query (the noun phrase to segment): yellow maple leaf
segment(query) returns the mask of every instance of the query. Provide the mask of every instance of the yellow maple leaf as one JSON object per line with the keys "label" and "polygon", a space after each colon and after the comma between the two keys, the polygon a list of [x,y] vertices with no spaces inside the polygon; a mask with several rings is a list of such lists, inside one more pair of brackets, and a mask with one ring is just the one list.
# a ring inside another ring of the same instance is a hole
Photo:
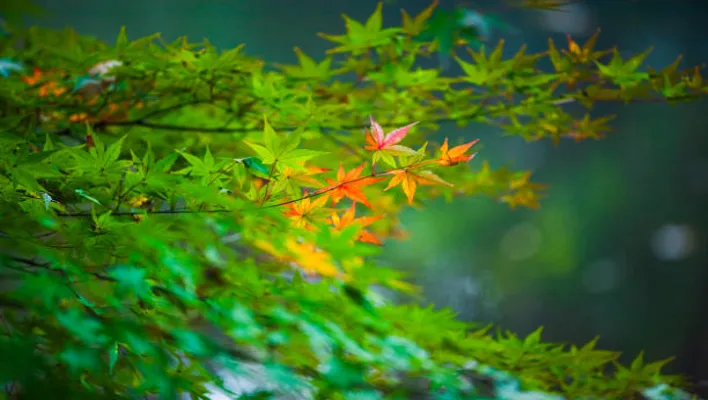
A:
{"label": "yellow maple leaf", "polygon": [[131,199],[128,203],[130,206],[135,207],[139,207],[143,205],[149,201],[149,199],[145,196],[141,194]]}
{"label": "yellow maple leaf", "polygon": [[408,169],[401,169],[389,172],[388,174],[394,175],[387,187],[383,190],[386,191],[396,186],[400,185],[403,191],[407,197],[410,205],[412,205],[416,190],[418,184],[423,185],[429,185],[442,184],[452,187],[453,185],[445,181],[430,171],[415,172]]}
{"label": "yellow maple leaf", "polygon": [[[295,169],[288,166],[286,166],[282,172],[283,177],[290,180],[298,182],[302,184],[306,184],[314,188],[320,188],[324,185],[319,181],[311,176],[319,174],[329,171],[329,168],[309,167],[304,167],[304,170]],[[304,162],[299,164],[304,165]]]}
{"label": "yellow maple leaf", "polygon": [[285,243],[285,249],[281,251],[277,249],[269,242],[262,240],[255,241],[254,245],[260,249],[269,253],[277,260],[284,263],[289,263],[306,273],[312,275],[317,275],[325,277],[337,277],[344,280],[348,279],[348,275],[341,273],[334,263],[330,254],[316,247],[314,244],[297,240],[296,238],[288,237]]}
{"label": "yellow maple leaf", "polygon": [[309,196],[299,201],[288,204],[285,213],[287,217],[291,218],[294,226],[311,230],[315,229],[312,223],[317,222],[317,211],[323,207],[328,200],[326,196],[319,196],[313,202]]}
{"label": "yellow maple leaf", "polygon": [[534,191],[530,189],[524,189],[514,192],[516,193],[501,196],[500,201],[507,203],[513,210],[519,206],[524,206],[532,209],[536,209],[540,208],[539,198],[538,194]]}
{"label": "yellow maple leaf", "polygon": [[343,275],[334,264],[330,254],[318,248],[313,244],[305,242],[299,242],[293,238],[288,238],[286,242],[286,248],[291,252],[292,256],[291,261],[301,268],[305,273],[312,274],[316,274],[327,277],[343,277]]}

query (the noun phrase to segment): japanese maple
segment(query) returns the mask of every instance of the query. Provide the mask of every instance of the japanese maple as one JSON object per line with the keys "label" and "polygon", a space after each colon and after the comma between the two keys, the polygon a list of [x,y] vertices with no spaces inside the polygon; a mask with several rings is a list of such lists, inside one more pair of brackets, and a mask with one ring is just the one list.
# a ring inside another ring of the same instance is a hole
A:
{"label": "japanese maple", "polygon": [[[241,46],[221,51],[209,43],[163,42],[155,35],[130,41],[124,28],[112,45],[67,31],[10,29],[0,40],[1,117],[0,178],[0,271],[6,284],[0,291],[0,359],[0,380],[9,398],[177,398],[181,392],[199,399],[220,382],[215,366],[240,375],[252,364],[261,367],[272,381],[255,397],[302,391],[320,399],[367,398],[541,398],[637,398],[682,382],[659,372],[663,362],[609,367],[619,355],[594,349],[594,341],[576,350],[541,342],[539,330],[522,339],[510,334],[491,335],[459,320],[449,311],[383,301],[377,291],[387,289],[404,296],[421,294],[402,269],[388,267],[378,255],[387,241],[406,239],[400,213],[414,204],[422,209],[437,197],[482,196],[516,207],[540,208],[544,186],[534,181],[532,173],[496,166],[472,152],[477,139],[451,148],[446,138],[439,148],[431,137],[444,122],[492,124],[507,134],[529,139],[600,138],[611,118],[572,115],[561,106],[570,103],[689,100],[708,94],[700,69],[678,70],[677,62],[659,71],[643,71],[644,53],[624,60],[615,52],[594,50],[595,36],[582,47],[569,38],[569,48],[560,52],[550,39],[547,51],[528,55],[525,48],[507,57],[502,44],[460,52],[461,76],[442,76],[440,69],[419,67],[420,58],[454,51],[456,39],[480,37],[471,27],[429,23],[438,11],[434,4],[415,17],[403,12],[403,27],[384,25],[381,3],[364,23],[346,17],[346,33],[321,36],[337,45],[318,61],[297,48],[298,65],[278,65],[247,56]],[[536,64],[546,59],[554,73],[544,73]],[[72,85],[89,80],[92,90],[76,90]]]}
{"label": "japanese maple", "polygon": [[363,191],[362,188],[373,184],[384,179],[384,178],[373,176],[360,176],[367,164],[364,163],[346,173],[341,163],[336,176],[336,180],[326,179],[330,186],[322,191],[326,198],[331,198],[333,205],[338,204],[342,199],[347,198],[353,201],[358,202],[370,208],[373,208]]}

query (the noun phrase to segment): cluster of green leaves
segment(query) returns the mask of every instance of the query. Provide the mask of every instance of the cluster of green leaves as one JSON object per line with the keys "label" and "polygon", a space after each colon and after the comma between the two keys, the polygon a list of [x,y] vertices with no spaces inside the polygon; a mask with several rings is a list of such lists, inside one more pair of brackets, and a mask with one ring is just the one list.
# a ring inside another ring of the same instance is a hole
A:
{"label": "cluster of green leaves", "polygon": [[[548,52],[504,57],[502,42],[492,51],[467,49],[471,59],[456,58],[465,75],[451,78],[417,66],[418,58],[432,56],[440,44],[426,32],[433,5],[414,18],[404,13],[402,27],[383,28],[381,5],[364,24],[346,17],[346,34],[322,36],[338,45],[319,62],[296,49],[299,65],[273,66],[245,55],[240,47],[220,52],[208,43],[164,42],[157,35],[130,41],[123,30],[113,46],[68,30],[14,29],[0,41],[3,75],[0,80],[0,374],[8,397],[20,392],[24,398],[133,398],[153,393],[171,399],[181,392],[204,399],[210,384],[224,388],[214,370],[222,368],[238,375],[248,364],[261,364],[279,391],[307,390],[316,398],[517,398],[523,391],[541,398],[632,398],[654,387],[681,382],[660,374],[661,362],[644,365],[640,358],[628,368],[612,365],[618,354],[593,349],[594,343],[571,349],[540,342],[540,330],[522,340],[510,334],[495,336],[457,320],[450,312],[408,305],[376,304],[371,287],[377,285],[416,294],[400,272],[375,262],[380,243],[404,237],[396,216],[401,209],[438,197],[483,194],[513,206],[537,207],[540,185],[530,181],[530,172],[467,166],[474,142],[452,146],[426,143],[425,137],[449,120],[463,127],[473,122],[497,124],[505,133],[531,139],[598,138],[609,117],[574,117],[560,106],[576,101],[589,107],[597,101],[680,101],[707,93],[698,71],[680,72],[676,63],[658,72],[641,68],[644,54],[623,61],[615,51],[595,51],[593,39],[582,47],[570,39],[568,49],[559,51],[551,41]],[[555,71],[543,72],[535,64],[549,58]],[[117,61],[109,71],[89,72],[111,60]],[[401,127],[385,134],[383,127]],[[357,209],[368,214],[355,219]]]}

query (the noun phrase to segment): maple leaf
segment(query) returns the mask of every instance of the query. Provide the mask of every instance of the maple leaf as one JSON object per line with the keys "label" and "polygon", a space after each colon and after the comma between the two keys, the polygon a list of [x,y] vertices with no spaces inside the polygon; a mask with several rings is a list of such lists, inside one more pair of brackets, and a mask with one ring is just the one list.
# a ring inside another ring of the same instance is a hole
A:
{"label": "maple leaf", "polygon": [[149,198],[141,194],[131,199],[131,200],[127,203],[133,207],[140,207],[149,202]]}
{"label": "maple leaf", "polygon": [[71,122],[75,123],[88,122],[94,122],[94,119],[89,117],[90,116],[86,113],[80,113],[76,114],[73,114],[68,117],[68,121]]}
{"label": "maple leaf", "polygon": [[479,141],[477,139],[465,144],[453,147],[452,149],[448,149],[448,139],[446,138],[440,149],[441,155],[437,162],[439,164],[443,166],[451,166],[456,165],[462,162],[468,162],[477,154],[465,155],[465,153]]}
{"label": "maple leaf", "polygon": [[291,237],[286,240],[286,248],[290,251],[293,256],[290,260],[308,274],[316,274],[327,277],[342,277],[344,276],[333,263],[330,254],[318,248],[313,244],[305,242],[300,242]]}
{"label": "maple leaf", "polygon": [[287,165],[293,168],[298,168],[299,163],[321,155],[328,154],[324,152],[297,148],[300,142],[300,136],[296,134],[288,138],[283,139],[278,135],[264,116],[264,126],[262,140],[262,144],[247,141],[243,141],[248,145],[256,152],[264,164],[268,165],[277,163],[282,171]]}
{"label": "maple leaf", "polygon": [[517,208],[519,206],[524,206],[528,208],[535,209],[540,209],[540,203],[538,202],[539,196],[535,191],[528,189],[522,189],[512,194],[506,195],[501,196],[500,200],[505,203],[507,203],[512,210]]}
{"label": "maple leaf", "polygon": [[129,102],[122,102],[120,103],[111,103],[107,104],[106,109],[102,110],[98,117],[102,121],[116,121],[128,118],[128,112],[132,109],[141,109],[145,105],[141,102],[137,102],[133,103]]}
{"label": "maple leaf", "polygon": [[331,198],[334,206],[341,200],[346,197],[353,201],[363,204],[370,208],[373,208],[361,188],[364,186],[370,185],[384,179],[371,176],[360,177],[366,163],[347,172],[345,172],[341,163],[338,172],[336,181],[327,178],[327,181],[331,186],[322,190],[327,192],[324,194],[325,198]]}
{"label": "maple leaf", "polygon": [[[321,196],[316,199],[313,202],[309,196],[299,201],[288,204],[285,213],[286,217],[292,218],[293,226],[304,228],[310,230],[316,229],[311,224],[317,220],[317,215],[316,211],[323,207],[327,200],[327,196]],[[307,191],[305,191],[305,195],[307,195]]]}
{"label": "maple leaf", "polygon": [[590,61],[595,60],[609,52],[605,51],[594,51],[594,50],[600,30],[598,29],[586,42],[582,47],[574,40],[570,34],[566,35],[568,43],[568,50],[562,50],[562,52],[570,57],[575,62],[582,63],[586,63]]}
{"label": "maple leaf", "polygon": [[330,254],[318,248],[313,244],[299,240],[293,237],[288,237],[285,242],[285,252],[275,248],[272,243],[262,240],[258,240],[254,242],[255,246],[271,255],[280,262],[288,263],[292,263],[294,267],[298,268],[311,275],[318,275],[328,277],[337,277],[346,279],[346,275],[339,271],[332,261]]}
{"label": "maple leaf", "polygon": [[538,191],[546,188],[545,185],[530,182],[531,172],[529,171],[524,171],[513,174],[509,180],[509,189],[514,192],[500,196],[501,201],[506,203],[513,209],[519,206],[524,206],[532,209],[536,209],[540,208]]}
{"label": "maple leaf", "polygon": [[513,174],[509,181],[509,188],[513,190],[525,189],[534,190],[534,191],[546,189],[546,185],[535,183],[529,182],[531,175],[531,171],[522,171]]}
{"label": "maple leaf", "polygon": [[299,182],[300,183],[309,185],[312,187],[321,188],[323,184],[311,176],[320,174],[329,171],[329,168],[309,167],[304,167],[304,163],[299,163],[303,169],[296,169],[288,166],[283,169],[282,174],[284,178]]}
{"label": "maple leaf", "polygon": [[[141,101],[133,104],[128,102],[118,103],[108,103],[104,109],[100,111],[97,116],[93,116],[86,113],[71,114],[67,119],[70,122],[76,123],[87,122],[93,123],[98,121],[111,122],[127,118],[129,109],[133,108],[138,109],[143,108],[144,105]],[[93,101],[88,101],[89,104],[96,103]]]}
{"label": "maple leaf", "polygon": [[432,15],[434,11],[438,4],[438,0],[434,0],[431,5],[424,10],[413,18],[408,14],[405,10],[401,9],[402,17],[403,18],[402,25],[402,31],[408,35],[415,36],[419,34],[426,28],[426,24]]}
{"label": "maple leaf", "polygon": [[292,77],[305,79],[309,78],[326,80],[332,73],[331,71],[332,57],[328,57],[319,63],[316,62],[296,46],[294,50],[297,56],[300,66],[283,65],[278,65],[285,73]]}
{"label": "maple leaf", "polygon": [[577,142],[589,138],[600,139],[606,136],[600,130],[607,130],[611,129],[605,124],[613,118],[612,116],[603,117],[593,120],[590,119],[590,115],[586,114],[583,120],[573,121],[572,126],[573,129],[562,136],[572,138]]}
{"label": "maple leaf", "polygon": [[[355,218],[355,212],[356,204],[354,201],[349,209],[340,216],[335,213],[332,214],[331,221],[335,229],[340,230],[357,223],[362,228],[370,225],[384,217],[384,215],[369,217],[363,217]],[[362,229],[359,234],[356,240],[365,243],[375,244],[381,246],[382,244],[378,238],[370,232]]]}
{"label": "maple leaf", "polygon": [[297,168],[290,166],[285,166],[282,170],[280,177],[273,188],[273,193],[279,193],[283,191],[292,196],[295,196],[301,188],[313,188],[320,189],[325,185],[313,176],[329,171],[329,168],[309,167],[311,166],[306,167],[304,162],[296,162]]}
{"label": "maple leaf", "polygon": [[419,123],[417,122],[398,128],[386,134],[380,124],[378,124],[372,116],[370,116],[371,128],[365,131],[366,136],[366,140],[368,144],[365,148],[366,150],[375,151],[374,158],[374,164],[379,157],[383,157],[389,164],[393,164],[390,156],[397,155],[413,155],[416,153],[413,149],[397,144],[403,140],[408,133],[411,127]]}
{"label": "maple leaf", "polygon": [[453,185],[445,181],[431,171],[414,172],[409,169],[401,169],[386,173],[394,175],[387,186],[384,191],[388,190],[399,185],[401,185],[403,191],[408,198],[408,202],[412,205],[416,190],[418,184],[423,185],[432,185],[441,184],[452,187]]}
{"label": "maple leaf", "polygon": [[36,66],[33,70],[33,74],[30,76],[24,76],[20,79],[27,84],[32,85],[36,84],[41,78],[43,74],[42,75],[42,71],[38,68]]}
{"label": "maple leaf", "polygon": [[327,51],[328,54],[347,52],[351,52],[355,55],[361,54],[369,48],[384,45],[390,43],[392,39],[400,30],[399,28],[382,28],[382,3],[379,3],[375,11],[364,24],[354,20],[346,15],[342,15],[345,21],[347,33],[344,35],[331,35],[319,33],[318,36],[335,43],[341,45]]}
{"label": "maple leaf", "polygon": [[[66,88],[58,87],[57,83],[53,81],[50,81],[45,83],[39,87],[39,97],[45,97],[51,94],[55,96],[59,96],[65,93],[67,90]],[[25,76],[21,78],[25,83],[30,85],[34,85],[40,82],[45,74],[45,73],[38,68],[35,67],[32,76]]]}

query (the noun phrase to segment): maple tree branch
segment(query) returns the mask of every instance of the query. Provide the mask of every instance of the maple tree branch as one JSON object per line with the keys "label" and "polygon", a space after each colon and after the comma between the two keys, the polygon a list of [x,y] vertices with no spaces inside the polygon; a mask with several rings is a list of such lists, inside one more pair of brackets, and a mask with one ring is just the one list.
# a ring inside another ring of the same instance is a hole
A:
{"label": "maple tree branch", "polygon": [[[396,171],[405,170],[409,167],[403,168],[395,168],[363,176],[328,187],[303,196],[298,198],[288,200],[279,203],[255,207],[250,210],[254,210],[280,207],[307,199],[314,198],[337,189],[345,185],[355,183],[367,179],[378,177],[389,174]],[[250,209],[237,209],[239,210],[230,209],[191,210],[184,209],[180,210],[162,210],[135,212],[129,211],[111,213],[111,216],[130,216],[153,215],[168,215],[191,214],[208,214],[238,212],[246,212]],[[92,217],[93,213],[57,213],[56,215],[62,217],[68,217],[81,218]]]}
{"label": "maple tree branch", "polygon": [[[380,172],[376,172],[334,185],[305,195],[298,198],[292,199],[274,204],[264,205],[250,209],[251,210],[266,209],[280,207],[299,202],[308,199],[318,197],[346,185],[355,183],[364,180],[389,175],[394,172],[399,171],[404,171],[409,169],[413,166],[409,166],[389,169]],[[130,216],[153,215],[167,215],[190,214],[207,214],[237,212],[245,212],[250,210],[248,209],[241,209],[237,210],[229,209],[193,210],[182,209],[184,210],[161,210],[137,212],[115,212],[110,214],[113,216]],[[92,217],[92,213],[58,213],[57,216],[66,217]],[[419,167],[425,163],[415,164]]]}
{"label": "maple tree branch", "polygon": [[[228,133],[254,131],[254,128],[207,128],[189,127],[149,122],[142,119],[125,121],[103,121],[100,126],[142,126],[160,129],[222,133]],[[455,122],[461,120],[483,117],[493,117],[505,114],[514,108],[526,106],[522,104],[505,104],[497,109],[490,110],[484,106],[484,101],[473,112],[453,117],[432,118],[420,122],[436,123]],[[366,179],[386,174],[398,169],[385,171],[378,173],[374,171],[369,175],[361,177],[329,187],[323,190],[319,190],[301,197],[270,205],[263,205],[267,199],[270,182],[266,188],[266,196],[263,200],[261,206],[256,208],[271,208],[283,206],[321,195],[336,189],[342,186]],[[167,215],[213,213],[226,213],[246,210],[217,209],[203,210],[201,208],[197,210],[163,210],[132,212],[113,212],[112,216],[138,216],[147,214],[152,215]],[[625,101],[634,103],[647,102],[662,103],[660,102],[687,100],[698,97],[705,97],[700,95],[690,94],[671,98],[623,100],[619,99],[604,100],[592,99],[596,101]],[[576,97],[572,95],[564,95],[551,100],[550,104],[558,106],[578,101]],[[321,127],[322,130],[349,130],[365,128],[365,125],[343,125],[335,128]],[[153,112],[149,116],[174,111],[190,104],[184,103]],[[59,213],[58,216],[67,217],[90,217],[92,213]],[[244,113],[255,104],[255,100],[244,107]],[[329,135],[325,135],[339,143],[347,144]],[[276,130],[288,130],[284,127],[277,127]],[[270,172],[270,178],[274,171],[274,165]],[[194,100],[191,104],[203,102]],[[582,95],[588,96],[583,90]],[[346,144],[350,148],[358,149]]]}
{"label": "maple tree branch", "polygon": [[[79,300],[83,297],[71,287],[72,282],[67,273],[68,271],[56,268],[52,268],[51,264],[46,262],[39,262],[32,259],[14,256],[9,256],[8,259],[12,262],[45,271],[56,273],[66,280],[65,285]],[[247,351],[247,349],[234,346],[229,346],[226,350],[233,356],[247,362],[258,362],[262,361],[256,356]],[[153,284],[150,288],[154,294],[167,296],[173,302],[180,301],[179,296],[173,291],[163,286]],[[18,309],[25,309],[27,305],[5,296],[0,293],[0,308],[7,307]],[[102,281],[114,283],[118,283],[119,280],[108,275],[95,272],[82,271]],[[103,320],[105,318],[96,312],[95,308],[104,308],[99,306],[95,307],[91,307],[82,303],[84,309],[94,318]],[[4,265],[4,267],[13,269],[19,272],[34,274],[35,271],[23,268],[14,268],[10,265]],[[207,306],[211,307],[206,296],[198,296],[197,299]],[[172,340],[176,340],[170,333],[162,331],[164,337]]]}
{"label": "maple tree branch", "polygon": [[[196,210],[180,209],[182,210],[165,210],[143,211],[139,212],[125,211],[113,212],[110,216],[132,216],[153,215],[168,215],[191,214],[204,214],[227,213],[242,210],[220,209],[215,209],[198,211]],[[92,217],[92,213],[79,212],[81,213],[57,213],[56,215],[60,217],[73,218],[71,217],[80,218]]]}
{"label": "maple tree branch", "polygon": [[372,178],[387,174],[388,173],[399,170],[401,170],[404,168],[397,168],[378,173],[372,173],[368,175],[356,178],[349,181],[339,183],[330,187],[316,191],[311,194],[308,194],[299,198],[297,198],[274,204],[265,206],[262,208],[272,208],[279,207],[298,202],[307,199],[314,198],[332,191],[337,189],[345,185],[355,183],[363,180]]}
{"label": "maple tree branch", "polygon": [[[57,268],[52,268],[51,264],[47,262],[45,263],[40,262],[30,259],[14,256],[7,256],[9,260],[19,264],[23,264],[30,267],[50,272],[54,272],[60,275],[64,278],[67,278],[67,271]],[[82,270],[82,272],[102,281],[114,283],[118,283],[119,280],[111,276],[97,272]],[[156,293],[161,293],[175,296],[174,292],[162,286],[155,285],[150,288]],[[27,269],[14,269],[26,273],[34,273],[34,271]],[[200,300],[204,300],[206,298],[200,298]],[[5,265],[5,267],[10,267],[12,266]],[[70,280],[69,283],[73,283]]]}
{"label": "maple tree branch", "polygon": [[[95,126],[105,127],[116,126],[139,126],[158,130],[220,134],[244,133],[257,131],[261,129],[260,124],[255,127],[201,127],[151,122],[144,119],[134,119],[136,120],[116,121],[104,121],[96,123]],[[620,98],[607,100],[603,99],[592,99],[593,101],[598,102],[651,103],[666,103],[693,99],[704,98],[702,94],[689,94],[670,98],[660,97],[648,99],[629,99],[625,100]],[[459,115],[455,117],[442,117],[419,121],[422,123],[448,123],[455,122],[461,119],[495,116],[493,112],[487,114],[477,111],[468,115]],[[354,130],[366,128],[366,124],[353,124],[330,127],[322,126],[319,128],[325,131],[338,130]],[[578,100],[572,97],[562,96],[550,104],[557,106],[576,101]],[[291,126],[277,126],[272,128],[277,131],[283,131],[295,129]],[[385,125],[391,124],[389,123],[382,123]]]}

